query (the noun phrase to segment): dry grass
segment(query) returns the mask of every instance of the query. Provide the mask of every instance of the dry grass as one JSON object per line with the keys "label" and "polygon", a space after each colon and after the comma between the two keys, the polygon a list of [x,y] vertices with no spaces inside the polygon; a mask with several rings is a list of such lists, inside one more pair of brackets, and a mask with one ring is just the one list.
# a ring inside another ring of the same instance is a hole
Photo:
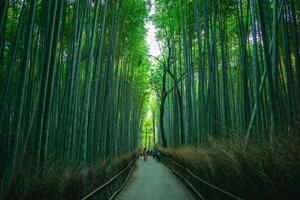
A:
{"label": "dry grass", "polygon": [[[87,194],[103,184],[126,167],[136,154],[137,153],[131,153],[117,160],[113,160],[110,165],[107,161],[100,161],[96,164],[89,167],[87,175],[85,175],[82,168],[71,168],[67,163],[61,162],[52,165],[44,170],[43,176],[30,173],[27,171],[20,171],[13,181],[12,186],[8,192],[4,195],[4,199],[10,200],[22,199],[27,200],[53,200],[58,199],[73,200],[80,199]],[[109,194],[109,188],[107,188],[98,196],[107,198]],[[116,184],[120,184],[120,182],[116,182]]]}
{"label": "dry grass", "polygon": [[285,136],[281,136],[276,139],[272,151],[267,144],[253,142],[245,149],[244,144],[244,140],[240,138],[224,141],[212,141],[207,147],[203,148],[184,147],[176,149],[166,149],[162,150],[162,154],[171,158],[189,169],[200,177],[228,191],[247,199],[294,199],[300,195],[300,189],[299,191],[300,181],[300,137],[297,131]]}

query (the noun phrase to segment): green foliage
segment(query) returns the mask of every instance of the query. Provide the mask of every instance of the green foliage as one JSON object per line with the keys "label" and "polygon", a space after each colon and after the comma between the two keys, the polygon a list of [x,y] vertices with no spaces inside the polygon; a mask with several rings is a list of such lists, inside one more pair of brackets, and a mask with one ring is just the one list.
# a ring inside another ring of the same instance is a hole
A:
{"label": "green foliage", "polygon": [[[8,3],[7,12],[2,12],[2,3],[0,7],[1,18],[0,37],[0,103],[0,177],[4,177],[1,181],[1,192],[8,190],[15,176],[20,173],[21,167],[30,167],[31,171],[26,178],[39,173],[40,169],[47,169],[55,163],[64,160],[69,160],[63,166],[69,169],[79,165],[81,170],[91,167],[97,162],[119,157],[131,151],[137,147],[143,118],[146,112],[149,93],[149,78],[150,64],[148,58],[148,49],[145,38],[146,32],[144,25],[148,15],[147,8],[143,0],[112,1],[108,0],[87,1],[77,0],[68,1],[52,0],[34,1],[3,1]],[[47,186],[47,176],[42,174],[45,179],[41,179],[43,187],[51,189],[52,185]],[[86,178],[84,173],[71,180],[80,184],[77,179]],[[58,182],[49,180],[49,184]],[[2,32],[2,21],[5,28]],[[17,187],[23,187],[21,182]]]}
{"label": "green foliage", "polygon": [[142,142],[141,146],[148,149],[153,149],[153,137],[154,133],[153,126],[153,117],[151,112],[150,114],[150,110],[148,107],[148,113],[147,113],[145,118],[143,122],[142,133]]}
{"label": "green foliage", "polygon": [[[179,140],[187,139],[185,144],[198,146],[205,145],[209,136],[221,139],[229,138],[235,135],[247,135],[246,142],[250,139],[268,140],[272,144],[272,138],[275,132],[287,131],[294,126],[296,121],[299,121],[299,109],[296,103],[299,99],[300,67],[299,50],[299,18],[299,10],[296,1],[290,1],[282,4],[278,1],[276,10],[273,4],[276,0],[272,1],[230,0],[226,1],[180,0],[176,1],[164,0],[156,0],[155,4],[156,12],[151,18],[159,30],[157,36],[161,44],[163,55],[159,58],[162,62],[157,62],[151,70],[151,84],[154,91],[159,95],[162,90],[162,74],[168,58],[168,45],[172,50],[170,69],[175,78],[171,74],[167,74],[167,90],[171,89],[164,106],[165,120],[159,124],[165,124],[169,146],[177,146]],[[254,27],[257,31],[257,41],[255,46],[253,37]],[[180,95],[183,100],[183,106],[179,105]],[[180,123],[180,117],[184,118],[184,123]],[[160,97],[157,97],[157,102],[162,102]],[[179,110],[183,110],[183,114],[180,114]],[[294,16],[294,20],[288,18]],[[177,85],[179,92],[175,90]],[[262,7],[262,11],[258,8]]]}

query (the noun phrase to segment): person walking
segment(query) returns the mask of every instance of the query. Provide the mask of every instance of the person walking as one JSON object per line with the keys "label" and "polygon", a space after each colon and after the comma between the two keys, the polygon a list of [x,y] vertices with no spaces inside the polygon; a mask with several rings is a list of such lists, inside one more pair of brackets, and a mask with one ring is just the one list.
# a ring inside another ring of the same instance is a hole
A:
{"label": "person walking", "polygon": [[145,147],[143,153],[144,157],[144,161],[148,160],[147,159],[147,149]]}
{"label": "person walking", "polygon": [[154,158],[156,162],[160,162],[160,152],[157,148],[154,153]]}
{"label": "person walking", "polygon": [[157,150],[156,157],[157,162],[160,162],[160,152],[161,151]]}

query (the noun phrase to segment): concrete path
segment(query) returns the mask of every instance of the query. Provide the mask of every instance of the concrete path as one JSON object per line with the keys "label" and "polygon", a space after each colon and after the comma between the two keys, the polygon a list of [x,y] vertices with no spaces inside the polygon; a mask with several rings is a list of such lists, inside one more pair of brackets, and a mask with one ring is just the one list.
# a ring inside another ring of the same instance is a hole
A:
{"label": "concrete path", "polygon": [[142,158],[142,157],[137,161],[137,165],[128,183],[122,191],[117,198],[117,200],[193,200],[195,199],[185,186],[174,176],[171,170],[161,163],[156,163],[153,158],[148,157],[148,159],[145,163]]}

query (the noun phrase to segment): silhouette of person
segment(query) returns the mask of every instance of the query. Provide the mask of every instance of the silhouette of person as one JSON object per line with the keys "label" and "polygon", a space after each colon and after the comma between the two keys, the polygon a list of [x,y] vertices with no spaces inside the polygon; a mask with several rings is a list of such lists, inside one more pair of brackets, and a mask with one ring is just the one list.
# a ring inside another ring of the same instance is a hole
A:
{"label": "silhouette of person", "polygon": [[144,161],[148,160],[147,159],[147,149],[145,147],[143,153],[144,157]]}

